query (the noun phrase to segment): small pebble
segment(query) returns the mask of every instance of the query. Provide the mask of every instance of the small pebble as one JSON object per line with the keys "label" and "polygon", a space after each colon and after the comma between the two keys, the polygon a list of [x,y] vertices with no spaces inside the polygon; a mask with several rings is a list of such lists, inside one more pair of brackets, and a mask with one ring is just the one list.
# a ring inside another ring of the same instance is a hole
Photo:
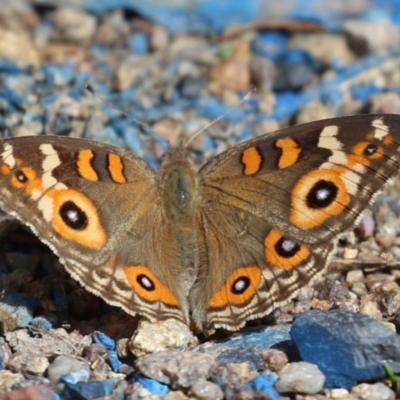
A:
{"label": "small pebble", "polygon": [[90,367],[89,363],[85,360],[60,355],[56,357],[50,365],[48,369],[47,376],[54,384],[58,383],[60,379],[63,375],[70,374],[74,374],[80,377],[82,381],[88,381],[90,376]]}
{"label": "small pebble", "polygon": [[376,241],[384,248],[386,249],[390,248],[393,244],[393,243],[397,236],[397,228],[390,223],[386,223],[386,224],[379,226],[379,228],[375,236]]}
{"label": "small pebble", "polygon": [[189,392],[194,397],[199,400],[221,400],[225,397],[220,387],[214,383],[203,379],[199,379],[192,385]]}
{"label": "small pebble", "polygon": [[0,370],[0,392],[12,390],[10,389],[16,384],[20,382],[23,382],[25,378],[24,377],[21,373],[14,373],[8,370]]}
{"label": "small pebble", "polygon": [[14,60],[21,68],[30,67],[38,68],[40,64],[40,57],[38,52],[32,41],[31,37],[21,31],[17,32],[13,32],[12,30],[7,30],[0,28],[0,57],[4,59]]}
{"label": "small pebble", "polygon": [[91,41],[96,29],[96,17],[77,8],[60,7],[53,14],[53,18],[57,32],[56,30],[57,39],[64,41],[69,41],[83,45],[89,44]]}
{"label": "small pebble", "polygon": [[116,349],[117,353],[120,358],[124,358],[129,357],[130,354],[128,345],[129,341],[129,339],[127,338],[123,338],[117,341]]}
{"label": "small pebble", "polygon": [[348,65],[354,61],[354,57],[347,44],[345,37],[341,35],[329,33],[313,33],[309,34],[305,33],[296,33],[289,39],[288,47],[292,49],[301,49],[310,54],[324,66],[330,66],[333,64]]}
{"label": "small pebble", "polygon": [[294,362],[286,365],[278,374],[279,378],[275,385],[276,389],[281,393],[297,392],[307,394],[314,394],[322,390],[325,380],[325,376],[316,365],[305,362]]}
{"label": "small pebble", "polygon": [[[398,93],[389,92],[389,93],[378,94],[370,96],[369,100],[371,107],[371,113],[383,113],[396,114],[400,114],[400,97]],[[370,213],[372,219],[373,220],[372,214]],[[392,85],[389,82],[388,85]],[[375,224],[373,226],[375,229]]]}
{"label": "small pebble", "polygon": [[107,355],[107,351],[105,347],[103,345],[95,343],[93,343],[83,349],[82,355],[88,362],[92,364],[94,362],[100,359],[105,359]]}
{"label": "small pebble", "polygon": [[213,66],[210,71],[210,77],[220,83],[224,87],[234,90],[250,90],[251,85],[250,62],[249,64],[250,57],[249,50],[250,52],[250,47],[248,43],[242,42],[237,47],[233,56],[222,61]]}
{"label": "small pebble", "polygon": [[[177,390],[179,391],[171,391],[163,397],[163,400],[193,400],[187,396],[181,391]],[[156,398],[154,398],[154,400],[158,400],[160,398],[158,397]],[[147,399],[147,396],[146,398],[143,399]],[[150,397],[149,400],[151,399]]]}
{"label": "small pebble", "polygon": [[382,320],[382,314],[376,302],[370,299],[370,296],[366,295],[368,296],[363,297],[360,302],[360,313],[362,314],[378,320]]}
{"label": "small pebble", "polygon": [[336,400],[345,400],[349,398],[349,391],[345,389],[339,388],[337,389],[332,389],[330,393],[330,395],[331,399]]}
{"label": "small pebble", "polygon": [[141,320],[137,329],[128,344],[130,351],[137,357],[158,352],[170,350],[178,350],[183,351],[187,349],[189,345],[194,344],[197,340],[193,335],[188,326],[176,320],[169,319],[155,323],[151,323],[145,320]]}
{"label": "small pebble", "polygon": [[260,56],[255,55],[251,60],[250,63],[251,79],[259,91],[266,94],[271,92],[277,72],[276,68],[274,63],[268,59]]}
{"label": "small pebble", "polygon": [[169,38],[168,33],[165,28],[160,25],[154,25],[151,32],[150,39],[150,45],[152,50],[155,51],[162,50],[166,49],[169,43]]}
{"label": "small pebble", "polygon": [[17,352],[11,357],[7,364],[7,368],[14,372],[20,372],[26,374],[40,375],[44,373],[47,369],[49,365],[49,360],[45,357],[37,354],[24,352]]}
{"label": "small pebble", "polygon": [[217,374],[219,379],[223,382],[227,384],[237,390],[244,384],[250,380],[254,378],[255,372],[250,370],[248,363],[227,363],[220,367]]}
{"label": "small pebble", "polygon": [[379,51],[383,51],[397,45],[400,39],[400,31],[398,27],[393,24],[390,20],[349,20],[343,23],[342,28],[349,38],[349,40],[358,54],[365,54],[366,52]]}
{"label": "small pebble", "polygon": [[389,274],[379,273],[375,273],[371,275],[368,275],[366,280],[366,284],[369,290],[373,291],[374,290],[380,286],[385,284],[394,280],[394,276]]}
{"label": "small pebble", "polygon": [[351,393],[361,400],[395,400],[396,396],[394,392],[387,386],[381,382],[376,382],[378,383],[370,384],[366,383],[362,383],[352,388]]}
{"label": "small pebble", "polygon": [[50,388],[46,386],[42,385],[32,385],[20,389],[14,390],[8,393],[0,394],[0,400],[60,400],[59,396]]}
{"label": "small pebble", "polygon": [[155,354],[145,356],[138,360],[136,364],[137,369],[144,375],[163,383],[170,385],[173,389],[180,388],[187,388],[194,384],[199,379],[208,379],[216,369],[217,365],[214,358],[207,354],[196,352],[187,352],[183,353],[175,351],[163,351]]}
{"label": "small pebble", "polygon": [[282,351],[275,349],[269,349],[260,353],[261,356],[265,362],[267,368],[273,372],[277,372],[281,370],[288,362],[288,358],[286,354]]}
{"label": "small pebble", "polygon": [[360,269],[356,269],[358,270],[352,270],[347,272],[346,277],[346,282],[352,286],[357,283],[363,282],[364,280],[364,275],[362,270]]}
{"label": "small pebble", "polygon": [[343,257],[345,260],[356,259],[358,255],[359,251],[357,248],[352,248],[346,247],[343,253]]}

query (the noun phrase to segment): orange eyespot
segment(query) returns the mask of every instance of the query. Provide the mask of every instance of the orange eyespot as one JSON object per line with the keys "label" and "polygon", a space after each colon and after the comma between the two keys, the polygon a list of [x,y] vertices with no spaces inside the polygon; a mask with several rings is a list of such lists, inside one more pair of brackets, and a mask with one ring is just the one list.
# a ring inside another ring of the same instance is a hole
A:
{"label": "orange eyespot", "polygon": [[[332,169],[314,170],[302,176],[297,183],[294,188],[291,195],[291,201],[292,209],[290,217],[291,222],[299,228],[304,229],[310,229],[322,225],[327,219],[340,214],[343,210],[350,202],[350,194],[345,182],[346,177],[342,178],[347,170],[337,169]],[[356,184],[349,181],[348,186]]]}
{"label": "orange eyespot", "polygon": [[257,266],[247,266],[238,268],[230,275],[219,291],[212,296],[208,303],[209,307],[214,308],[219,308],[224,307],[230,304],[237,305],[244,304],[252,298],[256,292],[261,282],[261,268]]}
{"label": "orange eyespot", "polygon": [[90,199],[80,192],[71,189],[57,190],[53,189],[48,191],[42,199],[42,207],[51,207],[53,211],[52,218],[52,224],[55,230],[62,236],[67,239],[72,240],[86,247],[95,249],[103,246],[107,240],[107,236],[101,223],[97,209]]}
{"label": "orange eyespot", "polygon": [[131,266],[125,266],[124,271],[133,290],[142,298],[150,302],[162,301],[164,303],[174,306],[178,306],[179,304],[172,292],[164,285],[160,281],[148,268],[143,265],[135,265]]}
{"label": "orange eyespot", "polygon": [[305,261],[310,255],[310,250],[305,245],[300,245],[293,240],[285,237],[282,232],[274,228],[269,232],[264,241],[265,255],[266,260],[275,267],[289,270]]}

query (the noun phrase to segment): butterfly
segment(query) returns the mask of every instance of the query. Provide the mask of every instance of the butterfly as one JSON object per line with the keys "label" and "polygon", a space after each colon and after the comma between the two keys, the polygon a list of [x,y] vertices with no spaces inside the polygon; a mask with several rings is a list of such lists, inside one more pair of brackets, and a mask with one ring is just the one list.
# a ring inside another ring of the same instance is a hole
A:
{"label": "butterfly", "polygon": [[246,141],[214,157],[197,171],[190,152],[184,147],[171,148],[161,157],[161,169],[156,171],[140,158],[125,150],[88,140],[49,136],[8,138],[0,141],[0,206],[29,226],[59,257],[69,273],[88,290],[133,315],[138,314],[152,321],[171,318],[193,325],[197,331],[212,332],[218,328],[237,330],[248,321],[269,314],[273,308],[289,301],[304,286],[325,270],[340,235],[353,227],[361,213],[388,179],[399,170],[400,115],[360,115],[323,120],[287,128]]}

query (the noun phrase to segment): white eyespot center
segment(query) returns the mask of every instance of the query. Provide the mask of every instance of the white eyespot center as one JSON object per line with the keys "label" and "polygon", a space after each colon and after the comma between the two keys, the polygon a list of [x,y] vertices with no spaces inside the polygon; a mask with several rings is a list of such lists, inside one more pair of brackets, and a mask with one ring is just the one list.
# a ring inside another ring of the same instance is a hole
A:
{"label": "white eyespot center", "polygon": [[239,293],[240,293],[245,289],[246,283],[244,279],[238,279],[234,284],[234,290]]}
{"label": "white eyespot center", "polygon": [[149,289],[152,289],[153,285],[151,281],[145,276],[141,276],[141,278],[140,278],[142,286],[143,286]]}
{"label": "white eyespot center", "polygon": [[328,189],[324,188],[319,190],[316,193],[316,197],[317,199],[322,201],[323,200],[327,200],[325,199],[329,198],[330,192]]}
{"label": "white eyespot center", "polygon": [[78,210],[72,210],[72,209],[67,211],[67,217],[70,221],[75,223],[79,221],[79,215],[77,211]]}
{"label": "white eyespot center", "polygon": [[296,245],[296,243],[289,239],[284,239],[282,242],[282,250],[284,250],[286,252],[292,252]]}

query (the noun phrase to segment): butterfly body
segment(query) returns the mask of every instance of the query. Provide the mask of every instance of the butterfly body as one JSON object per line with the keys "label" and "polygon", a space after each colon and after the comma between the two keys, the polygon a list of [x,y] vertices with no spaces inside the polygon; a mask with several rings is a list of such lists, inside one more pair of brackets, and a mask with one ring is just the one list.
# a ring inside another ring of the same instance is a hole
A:
{"label": "butterfly body", "polygon": [[189,324],[192,320],[197,329],[211,333],[217,328],[238,329],[248,320],[266,315],[274,307],[287,301],[326,268],[339,234],[355,225],[356,220],[382,185],[399,170],[400,115],[365,115],[320,121],[285,129],[247,141],[217,156],[196,172],[190,152],[181,147],[168,150],[161,159],[161,169],[157,172],[141,159],[126,151],[92,141],[48,136],[0,140],[0,206],[31,227],[38,236],[54,250],[72,276],[90,291],[131,314],[139,314],[151,320],[174,318]]}

